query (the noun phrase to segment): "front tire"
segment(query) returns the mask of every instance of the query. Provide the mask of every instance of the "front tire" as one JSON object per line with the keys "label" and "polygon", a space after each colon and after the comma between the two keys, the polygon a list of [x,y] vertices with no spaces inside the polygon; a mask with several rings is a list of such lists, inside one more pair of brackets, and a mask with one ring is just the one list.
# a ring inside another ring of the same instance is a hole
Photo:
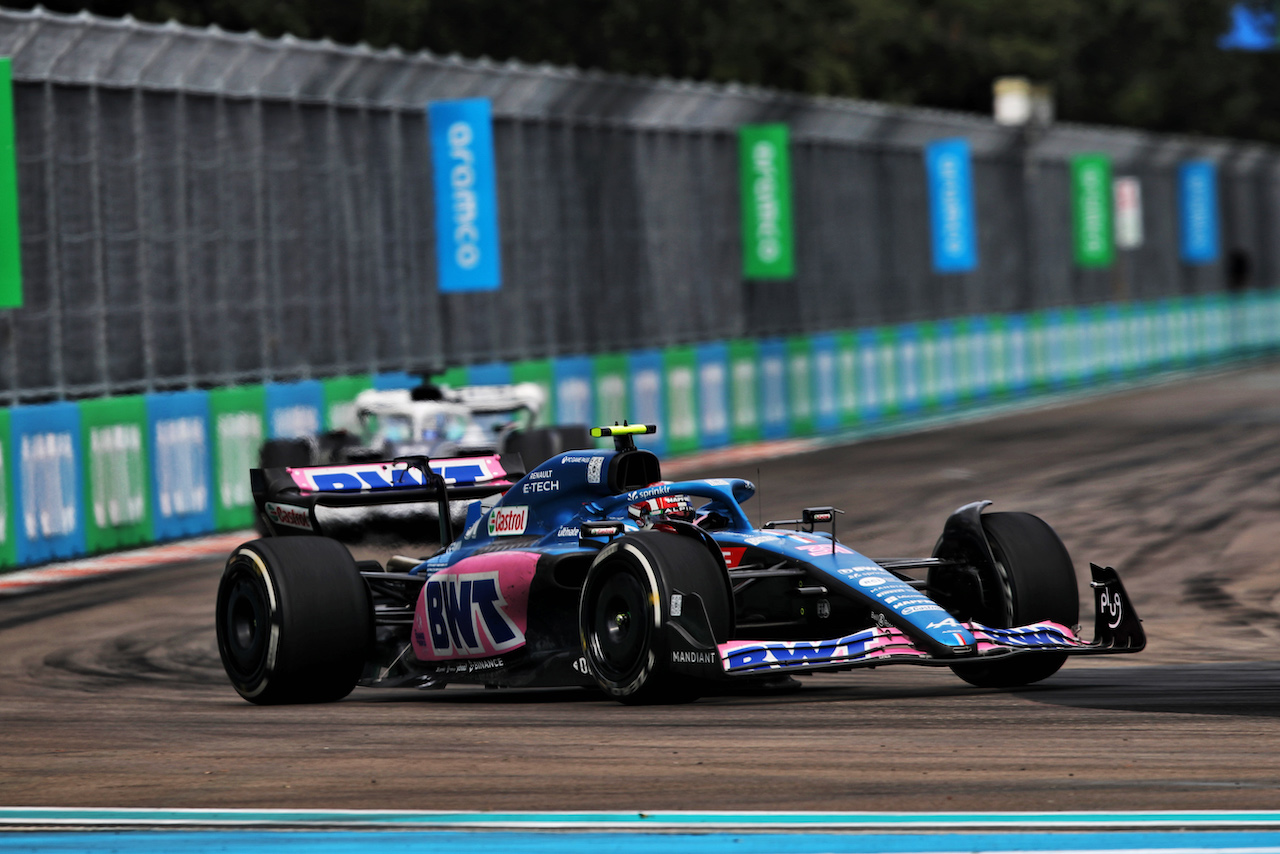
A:
{"label": "front tire", "polygon": [[[979,601],[971,602],[959,619],[972,620],[994,628],[1006,628],[1049,620],[1071,627],[1079,621],[1078,589],[1073,564],[1065,546],[1050,526],[1032,513],[987,513],[980,518],[995,561],[994,573],[984,573],[980,579],[982,594]],[[956,665],[951,668],[962,680],[979,687],[1011,688],[1038,682],[1056,673],[1066,661],[1066,653],[1045,652],[1019,655],[972,665]]]}
{"label": "front tire", "polygon": [[361,674],[373,640],[373,611],[369,592],[349,551],[337,541],[319,537],[300,536],[254,540],[237,548],[227,562],[217,595],[216,623],[219,652],[228,676],[239,694],[251,702],[262,705],[337,701],[351,692]]}
{"label": "front tire", "polygon": [[685,603],[693,603],[695,594],[701,600],[715,641],[726,640],[732,625],[732,603],[721,567],[700,540],[673,533],[642,531],[619,538],[603,548],[589,569],[582,591],[579,609],[579,625],[584,657],[592,676],[607,695],[626,704],[674,703],[689,702],[701,695],[701,682],[673,672],[666,634],[673,592],[680,592]]}

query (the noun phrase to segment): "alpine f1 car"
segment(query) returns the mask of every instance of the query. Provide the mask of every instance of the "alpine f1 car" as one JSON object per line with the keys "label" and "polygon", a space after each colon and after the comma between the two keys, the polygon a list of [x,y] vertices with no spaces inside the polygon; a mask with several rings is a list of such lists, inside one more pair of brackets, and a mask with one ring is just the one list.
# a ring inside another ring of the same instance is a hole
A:
{"label": "alpine f1 car", "polygon": [[[1068,552],[1048,524],[1026,513],[985,513],[988,500],[962,506],[946,520],[931,557],[872,560],[835,537],[838,509],[807,507],[798,518],[753,527],[742,508],[755,486],[741,477],[664,482],[657,457],[634,446],[633,436],[653,426],[595,427],[594,436],[613,436],[614,448],[568,451],[524,473],[518,459],[496,455],[438,460],[420,457],[377,463],[252,470],[252,487],[270,537],[246,542],[231,553],[218,591],[216,615],[220,655],[234,688],[247,700],[261,704],[334,701],[358,685],[438,687],[454,682],[500,686],[595,686],[625,704],[694,700],[714,683],[898,664],[943,666],[977,687],[1016,687],[1050,677],[1070,655],[1140,652],[1146,637],[1116,571],[1094,565],[1091,584],[1097,611],[1092,642],[1079,635],[1077,582]],[[427,558],[396,556],[383,563],[354,560],[344,544],[321,535],[325,508],[426,501],[469,501],[465,532],[456,540],[448,523],[439,525],[440,550]]]}

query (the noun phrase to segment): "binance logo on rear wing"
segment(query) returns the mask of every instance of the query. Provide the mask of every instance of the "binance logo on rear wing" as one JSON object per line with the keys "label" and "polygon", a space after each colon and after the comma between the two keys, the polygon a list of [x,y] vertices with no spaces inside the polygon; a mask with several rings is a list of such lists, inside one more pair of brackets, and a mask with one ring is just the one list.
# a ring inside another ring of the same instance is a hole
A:
{"label": "binance logo on rear wing", "polygon": [[[424,473],[418,468],[405,462],[379,462],[347,465],[291,468],[287,470],[295,483],[301,490],[325,492],[347,492],[419,487],[425,484]],[[441,476],[447,485],[481,484],[502,480],[507,474],[497,455],[430,460],[430,468]]]}

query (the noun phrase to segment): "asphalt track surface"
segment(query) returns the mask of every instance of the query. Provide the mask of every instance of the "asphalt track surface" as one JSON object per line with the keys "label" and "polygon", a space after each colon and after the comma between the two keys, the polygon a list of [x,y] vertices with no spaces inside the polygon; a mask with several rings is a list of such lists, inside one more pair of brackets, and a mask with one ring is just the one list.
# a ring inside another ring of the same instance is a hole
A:
{"label": "asphalt track surface", "polygon": [[791,518],[803,505],[834,504],[848,512],[840,521],[841,538],[872,557],[928,554],[949,511],[976,498],[1041,515],[1057,529],[1073,555],[1084,595],[1088,561],[1119,568],[1150,636],[1143,654],[1075,660],[1043,684],[1011,693],[971,688],[944,669],[897,667],[807,678],[797,692],[714,695],[687,706],[630,709],[581,690],[502,691],[462,688],[431,692],[358,689],[342,703],[261,709],[241,700],[225,681],[214,641],[213,604],[221,561],[196,561],[0,600],[0,803],[8,806],[460,810],[983,810],[1276,809],[1280,800],[1280,366],[1266,365],[986,421],[695,473],[740,474],[760,483],[764,517]]}

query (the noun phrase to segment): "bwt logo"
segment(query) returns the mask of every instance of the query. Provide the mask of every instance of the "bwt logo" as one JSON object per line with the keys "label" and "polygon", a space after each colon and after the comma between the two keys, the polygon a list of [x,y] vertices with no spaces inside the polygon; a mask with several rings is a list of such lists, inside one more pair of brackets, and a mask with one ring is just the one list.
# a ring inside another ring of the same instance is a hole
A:
{"label": "bwt logo", "polygon": [[477,224],[478,212],[478,199],[474,188],[476,183],[475,154],[472,148],[474,133],[470,124],[458,120],[448,127],[447,137],[452,165],[449,172],[449,178],[452,194],[455,252],[455,262],[461,269],[471,270],[477,267],[481,260],[481,253],[478,245],[480,236]]}
{"label": "bwt logo", "polygon": [[434,653],[441,657],[470,654],[489,654],[511,650],[524,644],[524,636],[505,610],[507,604],[500,592],[497,572],[470,574],[464,577],[438,575],[427,582],[424,593],[431,646]]}

